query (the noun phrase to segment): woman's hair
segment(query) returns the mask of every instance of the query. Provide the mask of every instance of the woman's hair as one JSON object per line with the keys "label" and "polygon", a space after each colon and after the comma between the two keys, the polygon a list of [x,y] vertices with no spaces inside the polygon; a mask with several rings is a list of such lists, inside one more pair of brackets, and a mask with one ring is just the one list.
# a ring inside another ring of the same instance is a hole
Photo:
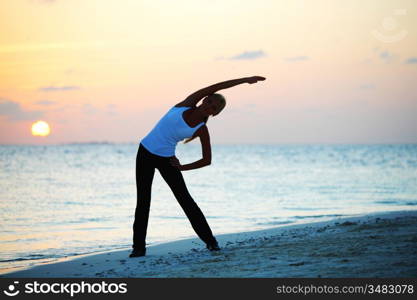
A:
{"label": "woman's hair", "polygon": [[[218,111],[212,115],[214,116],[218,115],[224,108],[226,104],[226,101],[224,96],[220,94],[216,93],[214,94],[212,94],[206,97],[207,98],[217,99],[220,104]],[[190,142],[196,138],[196,136],[193,136],[184,140],[184,144]],[[204,119],[204,123],[207,124],[209,116],[208,118],[208,116]],[[205,98],[204,100],[206,100]]]}
{"label": "woman's hair", "polygon": [[207,96],[207,98],[216,99],[220,105],[218,111],[214,114],[212,115],[214,116],[218,115],[224,108],[226,104],[226,101],[224,96],[220,94],[216,93],[214,94],[210,94],[212,95]]}

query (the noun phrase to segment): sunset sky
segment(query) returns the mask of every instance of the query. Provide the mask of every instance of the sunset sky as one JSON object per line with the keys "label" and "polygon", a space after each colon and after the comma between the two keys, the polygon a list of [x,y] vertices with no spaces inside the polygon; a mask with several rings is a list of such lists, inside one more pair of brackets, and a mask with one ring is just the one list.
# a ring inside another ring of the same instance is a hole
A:
{"label": "sunset sky", "polygon": [[[138,142],[168,109],[196,90],[221,81],[255,75],[265,76],[267,80],[253,85],[245,84],[221,92],[227,99],[227,108],[218,116],[208,121],[212,143],[417,143],[417,0],[302,1],[256,0],[4,0],[0,2],[0,144],[50,144],[99,141],[120,142]],[[52,132],[48,137],[32,136],[31,125],[39,120],[48,122]]]}

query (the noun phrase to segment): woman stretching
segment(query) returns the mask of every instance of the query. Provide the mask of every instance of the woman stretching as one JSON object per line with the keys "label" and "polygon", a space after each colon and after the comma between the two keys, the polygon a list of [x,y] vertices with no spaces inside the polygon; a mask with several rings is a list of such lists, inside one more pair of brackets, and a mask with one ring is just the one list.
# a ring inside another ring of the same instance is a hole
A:
{"label": "woman stretching", "polygon": [[[227,103],[222,95],[216,93],[217,91],[245,83],[253,84],[266,78],[258,76],[249,77],[221,82],[202,89],[192,94],[169,110],[146,137],[141,140],[136,159],[136,173],[137,203],[133,228],[133,250],[129,257],[137,257],[146,255],[146,246],[145,242],[148,222],[151,197],[151,188],[155,170],[158,169],[162,177],[166,181],[189,220],[196,233],[210,251],[221,250],[203,214],[187,190],[181,171],[191,170],[210,165],[211,161],[211,148],[208,128],[206,126],[209,116],[215,116],[220,113]],[[197,137],[201,139],[202,151],[202,159],[189,164],[182,165],[175,156],[175,149],[178,142],[185,139],[186,143]],[[202,100],[201,105],[197,105]]]}

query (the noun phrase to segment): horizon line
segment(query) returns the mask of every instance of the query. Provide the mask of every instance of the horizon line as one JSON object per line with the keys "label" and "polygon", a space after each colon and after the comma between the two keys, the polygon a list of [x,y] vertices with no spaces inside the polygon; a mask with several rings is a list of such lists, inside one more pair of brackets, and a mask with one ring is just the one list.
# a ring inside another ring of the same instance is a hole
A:
{"label": "horizon line", "polygon": [[[226,146],[251,145],[259,145],[272,146],[289,145],[287,146],[296,145],[316,146],[327,145],[331,146],[334,145],[417,145],[417,141],[415,142],[371,142],[367,143],[361,142],[300,142],[274,142],[268,143],[262,142],[228,143],[212,143],[212,145]],[[66,142],[46,144],[26,143],[0,143],[0,146],[60,146],[83,145],[134,145],[138,145],[141,143],[130,141],[122,142],[100,141],[90,141],[86,142]],[[198,144],[191,144],[190,145],[195,146]]]}

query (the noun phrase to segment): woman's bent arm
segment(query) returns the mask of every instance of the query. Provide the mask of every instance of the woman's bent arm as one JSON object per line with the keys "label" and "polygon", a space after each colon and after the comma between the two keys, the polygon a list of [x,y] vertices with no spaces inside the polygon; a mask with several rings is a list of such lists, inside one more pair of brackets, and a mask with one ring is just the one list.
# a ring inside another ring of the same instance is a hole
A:
{"label": "woman's bent arm", "polygon": [[180,170],[183,171],[191,170],[201,168],[210,165],[210,162],[209,162],[203,158],[199,160],[189,164],[181,165],[179,167]]}
{"label": "woman's bent arm", "polygon": [[211,164],[211,149],[210,138],[208,129],[206,125],[205,125],[201,127],[195,132],[195,136],[199,136],[200,138],[201,143],[202,147],[202,159],[199,160],[189,164],[181,165],[177,158],[175,157],[171,159],[171,164],[176,167],[177,167],[182,171],[192,170],[195,169],[207,166]]}

